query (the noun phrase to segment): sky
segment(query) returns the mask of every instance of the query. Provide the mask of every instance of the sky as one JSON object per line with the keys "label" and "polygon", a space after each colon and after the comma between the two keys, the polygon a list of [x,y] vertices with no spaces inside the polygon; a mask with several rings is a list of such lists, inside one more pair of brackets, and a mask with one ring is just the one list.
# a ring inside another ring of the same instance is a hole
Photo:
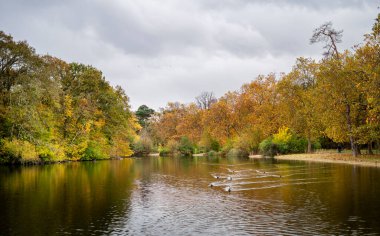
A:
{"label": "sky", "polygon": [[343,41],[339,46],[340,50],[349,49],[363,41],[363,35],[369,32],[379,11],[380,1],[376,0],[220,0],[134,0],[0,0],[0,30],[12,35],[16,41],[25,40],[40,54],[49,54],[69,62],[77,62],[94,66],[102,71],[105,77],[113,86],[118,85],[123,87],[130,99],[130,103],[133,110],[144,104],[155,109],[166,106],[167,102],[191,103],[203,91],[213,92],[218,98],[228,91],[238,90],[244,83],[248,83],[261,74],[289,72],[298,56],[320,59],[323,52],[323,44],[310,45],[309,40],[314,29],[326,22],[331,21],[335,29],[343,30]]}

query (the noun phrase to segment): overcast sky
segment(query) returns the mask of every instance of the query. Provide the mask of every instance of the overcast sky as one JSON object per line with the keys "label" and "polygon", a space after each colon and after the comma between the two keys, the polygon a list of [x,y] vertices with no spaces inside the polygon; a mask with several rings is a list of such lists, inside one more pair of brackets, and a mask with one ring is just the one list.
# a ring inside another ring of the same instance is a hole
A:
{"label": "overcast sky", "polygon": [[121,85],[129,96],[133,110],[143,103],[155,109],[165,106],[168,101],[191,102],[203,91],[212,91],[219,97],[230,90],[236,90],[260,74],[289,72],[296,58],[302,56],[316,58],[320,58],[323,51],[322,45],[310,45],[309,42],[313,29],[328,21],[332,21],[335,29],[344,29],[343,42],[339,47],[344,50],[362,42],[363,34],[369,32],[377,14],[380,1],[374,0],[241,0],[111,0],[38,0],[0,0],[0,29],[11,35],[17,40],[27,40],[39,54],[49,54],[70,62],[78,62],[92,65],[103,71],[106,78],[113,85]]}

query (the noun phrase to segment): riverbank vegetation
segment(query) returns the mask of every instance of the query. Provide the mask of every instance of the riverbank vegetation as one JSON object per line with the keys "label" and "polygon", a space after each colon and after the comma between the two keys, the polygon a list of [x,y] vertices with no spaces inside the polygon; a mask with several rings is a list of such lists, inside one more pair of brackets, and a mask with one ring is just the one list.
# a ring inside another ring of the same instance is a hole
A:
{"label": "riverbank vegetation", "polygon": [[69,63],[48,55],[38,55],[25,41],[15,42],[11,36],[0,31],[0,163],[11,163],[52,162],[56,161],[105,159],[115,156],[130,156],[132,152],[130,145],[136,137],[136,132],[140,127],[130,109],[127,96],[120,86],[112,87],[105,79],[101,71],[91,66],[75,63]]}
{"label": "riverbank vegetation", "polygon": [[[190,104],[170,103],[165,108],[151,116],[145,130],[149,138],[162,154],[175,153],[189,154],[198,152],[225,155],[231,152],[238,153],[261,153],[272,156],[278,154],[310,152],[325,145],[333,148],[348,147],[355,157],[361,154],[361,149],[366,148],[368,154],[372,154],[375,146],[379,149],[380,131],[380,14],[379,14],[370,33],[366,34],[363,42],[349,50],[340,51],[338,47],[342,36],[342,31],[334,30],[331,23],[327,23],[316,29],[311,39],[311,43],[323,43],[326,50],[322,59],[318,61],[310,58],[298,58],[290,73],[277,75],[275,74],[261,75],[249,83],[243,85],[239,91],[229,92],[217,100],[212,92],[205,92],[196,98],[195,102]],[[181,151],[185,139],[188,147],[185,152]]]}

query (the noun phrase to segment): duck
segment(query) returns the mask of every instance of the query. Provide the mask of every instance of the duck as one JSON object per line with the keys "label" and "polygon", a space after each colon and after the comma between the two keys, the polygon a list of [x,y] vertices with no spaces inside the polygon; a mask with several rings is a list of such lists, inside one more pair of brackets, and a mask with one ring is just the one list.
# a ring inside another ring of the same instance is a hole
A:
{"label": "duck", "polygon": [[231,186],[227,186],[229,187],[226,187],[226,192],[227,190],[230,194],[231,190]]}
{"label": "duck", "polygon": [[230,176],[228,176],[227,179],[228,180],[232,181],[232,177]]}
{"label": "duck", "polygon": [[234,173],[235,173],[235,170],[230,170],[232,169],[227,168],[228,171]]}

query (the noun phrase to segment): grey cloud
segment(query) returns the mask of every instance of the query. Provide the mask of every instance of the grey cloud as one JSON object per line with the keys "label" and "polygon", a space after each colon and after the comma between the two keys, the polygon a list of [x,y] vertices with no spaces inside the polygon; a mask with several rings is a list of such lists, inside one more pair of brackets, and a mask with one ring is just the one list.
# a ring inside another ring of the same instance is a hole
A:
{"label": "grey cloud", "polygon": [[368,5],[376,6],[375,2],[360,0],[333,0],[335,1],[327,0],[204,0],[199,2],[201,6],[210,9],[241,8],[254,5],[276,5],[282,7],[296,7],[307,8],[317,10],[334,10],[338,8],[362,8]]}
{"label": "grey cloud", "polygon": [[[203,90],[213,90],[218,96],[229,90],[238,89],[242,83],[250,81],[259,74],[290,70],[297,56],[321,57],[322,45],[309,45],[309,39],[314,28],[327,21],[333,21],[335,28],[344,30],[342,49],[348,48],[362,41],[364,33],[368,32],[378,11],[376,1],[340,0],[335,1],[327,0],[200,0],[188,1],[166,0],[159,1],[147,0],[136,1],[68,0],[64,1],[52,0],[16,0],[10,1],[0,0],[0,29],[12,34],[18,40],[27,40],[40,53],[48,53],[68,61],[77,61],[87,64],[92,64],[102,70],[107,78],[113,85],[120,84],[127,90],[134,108],[143,103],[156,107],[164,106],[167,100],[189,102]],[[147,90],[147,94],[139,92]]]}

